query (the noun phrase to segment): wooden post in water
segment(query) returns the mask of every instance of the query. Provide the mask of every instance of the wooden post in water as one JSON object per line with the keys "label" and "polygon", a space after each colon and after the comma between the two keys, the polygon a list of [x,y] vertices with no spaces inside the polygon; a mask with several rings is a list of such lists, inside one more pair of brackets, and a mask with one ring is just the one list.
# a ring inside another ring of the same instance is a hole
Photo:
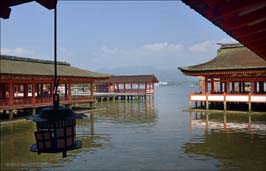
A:
{"label": "wooden post in water", "polygon": [[224,91],[224,111],[228,110],[227,109],[226,94]]}
{"label": "wooden post in water", "polygon": [[227,130],[227,115],[225,111],[224,114],[224,129]]}
{"label": "wooden post in water", "polygon": [[208,92],[206,92],[206,110],[209,110],[209,106],[208,97]]}
{"label": "wooden post in water", "polygon": [[205,113],[206,117],[206,129],[208,129],[208,122],[209,118],[208,114],[210,113],[207,112]]}
{"label": "wooden post in water", "polygon": [[252,109],[250,108],[252,108],[251,103],[251,93],[249,93],[248,96],[248,110],[250,113]]}

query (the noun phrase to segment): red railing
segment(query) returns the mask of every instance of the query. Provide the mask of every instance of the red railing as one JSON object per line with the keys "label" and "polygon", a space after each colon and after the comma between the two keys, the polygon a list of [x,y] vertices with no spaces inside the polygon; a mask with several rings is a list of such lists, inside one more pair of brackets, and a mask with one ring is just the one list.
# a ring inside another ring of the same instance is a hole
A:
{"label": "red railing", "polygon": [[[0,99],[0,109],[4,110],[7,109],[23,107],[36,107],[52,105],[53,98],[51,97],[36,97],[35,99],[31,98],[24,98],[18,97],[20,98],[14,98],[12,102],[10,104],[9,99]],[[67,97],[60,97],[60,102],[62,102],[62,104],[68,104],[82,102],[90,102],[94,100],[89,96],[71,96],[71,98]]]}

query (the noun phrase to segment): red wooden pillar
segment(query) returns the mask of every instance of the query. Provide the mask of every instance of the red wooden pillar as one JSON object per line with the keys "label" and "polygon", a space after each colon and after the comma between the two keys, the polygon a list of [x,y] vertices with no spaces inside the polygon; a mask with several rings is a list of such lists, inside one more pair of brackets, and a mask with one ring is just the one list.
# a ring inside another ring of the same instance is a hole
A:
{"label": "red wooden pillar", "polygon": [[209,78],[205,77],[205,93],[208,93],[208,79]]}
{"label": "red wooden pillar", "polygon": [[242,90],[245,94],[245,82],[242,82]]}
{"label": "red wooden pillar", "polygon": [[255,80],[254,85],[254,93],[257,93],[257,82]]}
{"label": "red wooden pillar", "polygon": [[[90,90],[91,92],[90,99],[93,99],[94,97],[94,92],[93,94],[94,88],[94,81],[91,81],[90,84]],[[109,86],[109,85],[108,84],[108,86]],[[108,91],[109,91],[109,90],[108,89]]]}
{"label": "red wooden pillar", "polygon": [[211,93],[214,93],[214,80],[215,79],[211,78]]}
{"label": "red wooden pillar", "polygon": [[23,84],[23,97],[26,98],[28,97],[28,84]]}
{"label": "red wooden pillar", "polygon": [[235,86],[233,81],[232,83],[232,93],[236,92],[235,91]]}
{"label": "red wooden pillar", "polygon": [[32,83],[32,103],[33,105],[36,104],[36,96],[35,98],[36,84],[34,83]]}
{"label": "red wooden pillar", "polygon": [[253,94],[254,92],[254,84],[255,86],[254,81],[251,81],[251,86],[250,93]]}
{"label": "red wooden pillar", "polygon": [[43,83],[41,83],[41,91],[40,89],[41,93],[41,97],[43,97]]}
{"label": "red wooden pillar", "polygon": [[126,91],[126,84],[124,82],[124,94]]}
{"label": "red wooden pillar", "polygon": [[223,83],[220,79],[220,93],[223,93]]}
{"label": "red wooden pillar", "polygon": [[239,93],[243,92],[242,91],[242,85],[240,81],[238,84],[239,89]]}
{"label": "red wooden pillar", "polygon": [[130,91],[132,94],[132,83],[130,83]]}
{"label": "red wooden pillar", "polygon": [[145,81],[145,95],[147,92],[147,83]]}
{"label": "red wooden pillar", "polygon": [[65,99],[67,99],[68,93],[68,91],[67,84],[63,84],[65,85]]}
{"label": "red wooden pillar", "polygon": [[225,93],[228,94],[229,90],[229,82],[227,80],[225,83]]}
{"label": "red wooden pillar", "polygon": [[259,84],[259,91],[260,93],[264,93],[264,82],[260,81]]}
{"label": "red wooden pillar", "polygon": [[14,88],[12,83],[8,83],[8,89],[9,95],[9,99],[8,103],[10,106],[13,105],[14,97]]}
{"label": "red wooden pillar", "polygon": [[69,83],[68,86],[68,100],[71,101],[72,100],[71,91],[71,83]]}
{"label": "red wooden pillar", "polygon": [[152,81],[151,86],[152,84],[152,89],[151,93],[154,94],[154,83]]}
{"label": "red wooden pillar", "polygon": [[140,90],[140,83],[138,83],[138,89],[137,91],[139,94]]}
{"label": "red wooden pillar", "polygon": [[111,91],[111,86],[112,85],[108,84],[108,93],[112,92]]}

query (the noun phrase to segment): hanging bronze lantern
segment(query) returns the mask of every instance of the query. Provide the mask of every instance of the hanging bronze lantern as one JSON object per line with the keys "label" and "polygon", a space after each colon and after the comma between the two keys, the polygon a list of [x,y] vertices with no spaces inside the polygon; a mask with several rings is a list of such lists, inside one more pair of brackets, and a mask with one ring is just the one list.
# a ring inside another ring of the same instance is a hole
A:
{"label": "hanging bronze lantern", "polygon": [[77,149],[82,147],[82,143],[80,140],[76,140],[76,132],[75,128],[76,124],[76,119],[81,118],[86,115],[76,115],[70,108],[64,107],[60,107],[58,90],[59,80],[57,77],[57,43],[56,34],[57,26],[56,28],[57,22],[56,18],[57,16],[56,11],[58,11],[55,4],[54,13],[54,74],[54,80],[53,106],[42,109],[42,110],[38,115],[27,118],[36,122],[37,130],[34,134],[37,143],[32,145],[30,150],[33,152],[37,152],[38,154],[43,153],[54,153],[63,152],[63,157],[67,157],[67,151]]}
{"label": "hanging bronze lantern", "polygon": [[75,129],[76,123],[76,119],[82,118],[85,115],[77,115],[68,108],[64,107],[56,107],[58,108],[51,107],[47,107],[42,110],[38,115],[29,117],[36,123],[37,131],[34,132],[36,141],[36,143],[31,146],[31,152],[37,152],[38,154],[43,153],[55,153],[62,152],[64,157],[66,157],[66,151],[71,150],[77,149],[82,147],[82,143],[80,140],[76,140],[76,133]]}

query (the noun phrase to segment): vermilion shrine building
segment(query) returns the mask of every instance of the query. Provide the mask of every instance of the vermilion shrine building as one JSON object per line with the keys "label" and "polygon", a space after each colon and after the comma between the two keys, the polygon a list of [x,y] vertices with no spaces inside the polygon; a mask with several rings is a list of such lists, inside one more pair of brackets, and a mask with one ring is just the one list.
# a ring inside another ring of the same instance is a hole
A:
{"label": "vermilion shrine building", "polygon": [[139,93],[150,94],[154,94],[154,83],[158,83],[158,79],[153,75],[122,75],[120,76],[111,76],[109,79],[96,81],[96,92],[116,93]]}
{"label": "vermilion shrine building", "polygon": [[154,84],[159,82],[155,75],[121,75],[119,76],[112,76],[108,79],[104,80],[97,80],[95,84],[96,84],[96,96],[103,96],[101,97],[107,96],[113,94],[112,98],[119,97],[125,98],[125,99],[129,97],[132,98],[135,96],[142,96],[153,95],[154,93]]}
{"label": "vermilion shrine building", "polygon": [[252,105],[261,104],[265,106],[266,102],[266,61],[247,48],[240,44],[221,44],[221,46],[217,53],[216,57],[210,61],[197,65],[179,68],[185,75],[194,76],[201,78],[199,86],[200,88],[199,92],[190,94],[190,103],[194,101],[197,106],[197,102],[204,102],[206,109],[209,109],[209,103],[212,104],[223,103],[224,110],[233,105],[229,104],[247,104],[247,108],[250,112],[252,109]]}
{"label": "vermilion shrine building", "polygon": [[[54,79],[54,66],[52,61],[43,60],[8,56],[1,56],[0,59],[0,108],[5,114],[8,109],[11,118],[14,109],[32,108],[34,114],[37,107],[47,106],[51,106],[53,101],[52,99]],[[60,104],[70,105],[76,103],[93,103],[95,100],[93,92],[95,80],[101,80],[109,78],[110,75],[93,72],[77,68],[72,66],[68,63],[64,62],[58,62],[58,77],[60,80],[59,84],[60,98]]]}

